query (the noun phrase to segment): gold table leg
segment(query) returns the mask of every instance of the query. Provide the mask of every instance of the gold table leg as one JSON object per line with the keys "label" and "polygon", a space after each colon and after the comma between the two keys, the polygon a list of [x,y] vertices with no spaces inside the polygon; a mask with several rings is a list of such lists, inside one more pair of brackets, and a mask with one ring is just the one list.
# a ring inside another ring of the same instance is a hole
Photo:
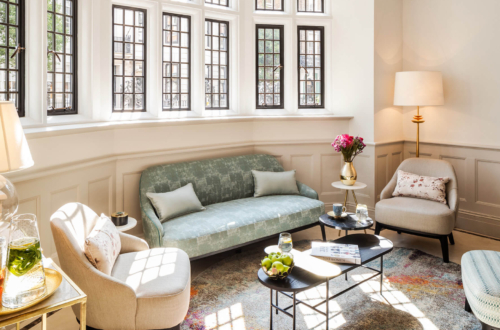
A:
{"label": "gold table leg", "polygon": [[82,302],[81,304],[80,313],[80,330],[86,330],[86,302]]}
{"label": "gold table leg", "polygon": [[42,316],[41,325],[41,330],[47,330],[47,314],[43,314]]}
{"label": "gold table leg", "polygon": [[18,323],[16,323],[16,330],[20,330],[20,322]]}

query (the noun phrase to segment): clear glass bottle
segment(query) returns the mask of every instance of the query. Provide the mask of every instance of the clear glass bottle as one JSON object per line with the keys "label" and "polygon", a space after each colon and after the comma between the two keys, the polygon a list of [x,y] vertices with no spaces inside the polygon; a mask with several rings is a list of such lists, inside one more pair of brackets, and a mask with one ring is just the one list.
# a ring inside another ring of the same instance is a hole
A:
{"label": "clear glass bottle", "polygon": [[2,306],[9,308],[18,308],[24,306],[41,297],[46,293],[45,273],[42,261],[42,254],[36,216],[31,214],[22,214],[12,217],[11,221],[10,232],[6,265],[6,273],[4,285],[4,290],[2,298]]}

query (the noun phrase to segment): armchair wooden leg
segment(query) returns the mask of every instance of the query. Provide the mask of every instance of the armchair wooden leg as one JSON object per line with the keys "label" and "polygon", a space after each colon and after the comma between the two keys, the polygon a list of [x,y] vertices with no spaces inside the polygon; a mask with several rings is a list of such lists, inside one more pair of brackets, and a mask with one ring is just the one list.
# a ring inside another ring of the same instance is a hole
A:
{"label": "armchair wooden leg", "polygon": [[455,245],[453,234],[454,233],[450,233],[449,238],[450,245]]}
{"label": "armchair wooden leg", "polygon": [[440,239],[442,251],[443,257],[443,262],[445,263],[449,263],[449,259],[448,244],[448,236],[442,236],[438,239]]}
{"label": "armchair wooden leg", "polygon": [[375,228],[375,235],[380,235],[380,232],[382,228],[381,224],[377,222]]}
{"label": "armchair wooden leg", "polygon": [[472,313],[472,311],[467,299],[466,297],[465,300],[465,311],[471,313]]}

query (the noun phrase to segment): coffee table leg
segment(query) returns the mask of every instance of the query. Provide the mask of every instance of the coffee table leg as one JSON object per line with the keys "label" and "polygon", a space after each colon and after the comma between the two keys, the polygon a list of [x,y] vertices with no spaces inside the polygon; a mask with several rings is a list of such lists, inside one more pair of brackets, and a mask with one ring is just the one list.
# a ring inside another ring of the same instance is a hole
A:
{"label": "coffee table leg", "polygon": [[321,229],[322,233],[323,242],[326,242],[326,237],[325,226],[322,224],[320,224]]}
{"label": "coffee table leg", "polygon": [[381,257],[381,266],[380,283],[380,293],[382,296],[383,284],[383,254]]}
{"label": "coffee table leg", "polygon": [[273,291],[274,290],[270,289],[270,330],[274,329],[273,328],[273,305],[272,307],[273,301]]}
{"label": "coffee table leg", "polygon": [[327,278],[326,285],[326,330],[329,330],[329,281]]}
{"label": "coffee table leg", "polygon": [[[276,306],[279,306],[278,301],[278,293],[279,293],[277,289],[276,292]],[[276,313],[278,316],[279,311],[280,310],[276,309]]]}
{"label": "coffee table leg", "polygon": [[294,292],[293,295],[293,330],[296,330],[296,292]]}

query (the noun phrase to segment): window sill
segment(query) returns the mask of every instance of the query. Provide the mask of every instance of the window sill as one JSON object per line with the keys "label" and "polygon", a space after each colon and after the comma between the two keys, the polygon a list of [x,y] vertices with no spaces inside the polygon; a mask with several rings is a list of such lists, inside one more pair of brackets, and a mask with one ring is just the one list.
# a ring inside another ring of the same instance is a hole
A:
{"label": "window sill", "polygon": [[73,134],[88,132],[115,129],[142,128],[164,126],[190,125],[228,123],[235,122],[277,121],[323,121],[328,120],[332,121],[345,120],[350,120],[354,116],[334,115],[289,115],[285,116],[275,115],[267,116],[238,116],[216,117],[194,117],[145,120],[114,121],[102,122],[92,122],[73,124],[48,126],[42,127],[25,128],[25,133],[28,139],[33,139],[43,137]]}

